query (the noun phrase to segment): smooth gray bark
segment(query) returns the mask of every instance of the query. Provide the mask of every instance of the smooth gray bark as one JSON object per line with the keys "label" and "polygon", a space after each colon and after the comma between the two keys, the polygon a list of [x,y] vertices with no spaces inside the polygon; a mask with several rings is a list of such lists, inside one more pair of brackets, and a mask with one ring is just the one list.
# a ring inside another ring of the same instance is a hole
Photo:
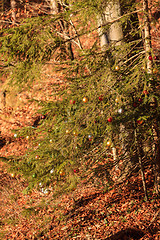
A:
{"label": "smooth gray bark", "polygon": [[16,21],[16,1],[14,0],[10,0],[10,2],[12,13],[12,21],[14,25]]}

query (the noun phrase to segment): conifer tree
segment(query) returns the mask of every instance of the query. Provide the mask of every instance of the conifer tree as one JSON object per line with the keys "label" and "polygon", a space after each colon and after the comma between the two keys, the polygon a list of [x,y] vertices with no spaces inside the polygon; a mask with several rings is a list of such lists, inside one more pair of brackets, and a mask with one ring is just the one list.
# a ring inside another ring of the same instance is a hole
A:
{"label": "conifer tree", "polygon": [[[144,47],[141,29],[137,27],[139,23],[132,23],[133,15],[143,11],[142,18],[147,14],[145,9],[137,10],[135,3],[131,5],[128,1],[120,1],[123,16],[117,15],[112,18],[106,17],[108,7],[114,5],[112,1],[90,1],[76,1],[61,2],[63,11],[53,16],[48,15],[27,19],[19,26],[1,31],[2,46],[0,51],[3,55],[2,67],[12,72],[11,78],[19,85],[33,81],[33,77],[37,76],[42,65],[57,55],[60,62],[59,66],[65,72],[68,85],[58,93],[63,101],[39,102],[42,107],[40,113],[42,117],[33,126],[16,131],[18,137],[30,138],[33,148],[28,151],[24,157],[13,161],[13,169],[20,171],[29,181],[31,187],[36,186],[43,189],[51,184],[55,189],[59,184],[65,189],[73,189],[80,176],[87,178],[88,171],[92,177],[102,173],[101,165],[103,165],[104,175],[109,185],[114,179],[110,171],[116,165],[121,173],[125,170],[127,174],[121,140],[129,137],[122,135],[122,126],[127,126],[127,133],[132,135],[132,139],[129,144],[127,150],[131,157],[135,157],[134,167],[140,163],[142,173],[149,163],[153,164],[155,153],[154,149],[145,149],[146,143],[151,144],[156,141],[156,148],[159,142],[159,135],[153,136],[153,127],[156,121],[156,129],[158,134],[159,128],[158,118],[160,114],[159,103],[159,92],[154,90],[159,86],[158,80],[159,71],[151,45],[149,55]],[[80,41],[82,36],[95,32],[95,30],[99,31],[100,38],[105,36],[105,48],[102,47],[103,43],[99,44],[98,35],[90,49],[84,49]],[[59,58],[64,52],[67,43],[76,42],[80,49],[75,51],[75,58],[68,58],[64,59]],[[72,30],[73,37],[59,32],[59,24],[60,20],[67,25],[67,31]],[[113,42],[113,26],[122,26],[121,37]],[[118,151],[116,161],[111,160],[112,147]],[[152,99],[156,99],[156,106],[152,105]],[[148,71],[148,62],[153,64]],[[145,20],[142,24],[142,28],[145,29]],[[90,26],[86,25],[90,20]],[[96,164],[96,168],[91,167]],[[79,169],[84,172],[79,173]]]}

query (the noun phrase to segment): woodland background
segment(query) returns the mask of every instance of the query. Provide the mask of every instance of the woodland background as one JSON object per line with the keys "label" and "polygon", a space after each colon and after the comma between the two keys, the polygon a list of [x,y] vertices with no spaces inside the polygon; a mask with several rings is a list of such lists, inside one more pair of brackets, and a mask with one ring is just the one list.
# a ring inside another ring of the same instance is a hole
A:
{"label": "woodland background", "polygon": [[[1,46],[0,55],[1,86],[0,117],[0,186],[1,204],[0,235],[1,239],[153,239],[160,239],[159,180],[160,143],[159,134],[159,76],[160,42],[159,1],[119,1],[80,1],[14,1],[0,0]],[[108,20],[104,19],[108,5],[113,12]],[[149,38],[146,36],[148,26]]]}

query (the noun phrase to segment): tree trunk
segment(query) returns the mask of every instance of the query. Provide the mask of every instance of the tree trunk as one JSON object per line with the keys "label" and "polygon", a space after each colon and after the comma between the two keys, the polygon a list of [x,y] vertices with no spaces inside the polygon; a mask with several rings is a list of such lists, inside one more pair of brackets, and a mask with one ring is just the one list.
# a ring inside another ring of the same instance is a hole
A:
{"label": "tree trunk", "polygon": [[108,29],[100,27],[115,19],[116,19],[121,16],[121,13],[119,0],[114,0],[110,1],[109,1],[102,15],[100,16],[98,16],[98,26],[100,41],[100,45],[102,50],[106,48],[104,47],[111,45],[115,45],[117,46],[121,44],[123,39],[123,33],[121,23],[118,21],[112,23]]}
{"label": "tree trunk", "polygon": [[[157,194],[159,194],[160,190],[160,139],[159,128],[156,120],[155,119],[153,126],[152,124],[153,139],[153,143],[154,161],[154,165],[155,183],[155,189]],[[146,63],[147,71],[150,75],[152,72],[153,65],[152,62],[149,58],[149,57],[151,54],[151,40],[150,27],[148,13],[148,0],[143,0],[143,14],[144,12],[143,20],[144,38],[145,45]],[[154,106],[158,106],[157,105],[156,99],[153,99],[152,103]],[[153,92],[157,90],[152,88]]]}
{"label": "tree trunk", "polygon": [[109,42],[106,30],[102,27],[105,22],[105,18],[103,13],[102,15],[97,17],[98,33],[99,33],[100,43],[101,50],[104,51],[107,49],[105,48],[109,46]]}
{"label": "tree trunk", "polygon": [[[120,21],[115,21],[108,27],[106,32],[104,28],[99,28],[100,44],[102,50],[106,50],[106,46],[112,46],[113,51],[123,44],[123,34],[122,25]],[[137,151],[136,154],[132,156],[130,152],[130,148],[134,138],[134,130],[132,124],[129,124],[132,126],[127,125],[121,122],[120,127],[120,139],[124,158],[124,162],[127,162],[127,165],[136,164],[134,163],[138,162],[139,157]],[[110,0],[105,8],[105,9],[103,13],[98,19],[98,26],[103,26],[107,24],[107,22],[111,22],[115,19],[118,19],[121,15],[121,9],[119,0]],[[120,60],[122,56],[116,51],[111,55],[114,55],[114,60],[118,62],[120,66],[121,65],[121,61]],[[115,156],[114,159],[116,159]]]}
{"label": "tree trunk", "polygon": [[[109,26],[108,35],[108,39],[110,43],[111,44],[115,46],[121,45],[121,44],[123,40],[123,35],[122,26],[120,22],[119,21],[115,21],[117,22],[112,23],[110,27]],[[104,15],[106,23],[118,18],[119,17],[121,16],[121,10],[119,0],[114,0],[110,1],[109,0],[108,4],[105,9]]]}
{"label": "tree trunk", "polygon": [[10,2],[12,13],[12,21],[14,25],[16,21],[16,1],[15,0],[11,0]]}
{"label": "tree trunk", "polygon": [[[120,22],[119,21],[113,22],[107,31],[105,28],[99,27],[105,25],[109,22],[121,16],[120,5],[119,0],[111,0],[113,1],[109,1],[105,8],[104,12],[98,18],[98,26],[100,41],[101,50],[104,51],[105,51],[108,46],[117,46],[121,44],[123,40],[123,35],[122,26]],[[113,158],[115,162],[117,159],[116,149],[113,145],[112,152],[113,150]]]}
{"label": "tree trunk", "polygon": [[[122,25],[120,21],[115,21],[117,22],[112,23],[109,28],[108,31],[108,37],[109,43],[113,48],[113,49],[123,44],[123,34]],[[130,153],[130,143],[132,142],[131,140],[133,136],[133,132],[130,132],[125,125],[121,123],[120,126],[120,135],[122,150],[126,160],[130,162],[131,158]],[[105,9],[104,15],[105,21],[106,23],[118,18],[121,16],[121,9],[119,0],[110,1]],[[121,64],[119,60],[120,58],[121,60],[121,55],[116,53],[114,56],[115,60],[116,60]],[[130,139],[130,141],[127,140]]]}
{"label": "tree trunk", "polygon": [[148,15],[148,2],[147,0],[143,0],[143,11],[144,15],[143,17],[144,25],[143,29],[144,27],[144,41],[145,47],[146,63],[148,73],[152,73],[152,61],[149,60],[149,57],[151,53],[151,42],[150,31],[150,27]]}
{"label": "tree trunk", "polygon": [[58,9],[58,5],[55,0],[50,0],[50,10],[52,15],[56,15],[59,11]]}

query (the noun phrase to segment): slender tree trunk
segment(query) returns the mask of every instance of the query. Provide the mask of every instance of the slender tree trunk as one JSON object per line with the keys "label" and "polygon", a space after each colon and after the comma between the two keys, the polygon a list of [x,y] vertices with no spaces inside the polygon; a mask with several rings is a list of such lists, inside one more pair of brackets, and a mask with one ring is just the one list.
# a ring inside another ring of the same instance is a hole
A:
{"label": "slender tree trunk", "polygon": [[[115,47],[121,44],[122,44],[123,38],[123,33],[121,23],[118,21],[115,22],[111,24],[107,31],[105,28],[100,27],[115,19],[116,19],[121,16],[120,5],[119,0],[112,0],[108,2],[102,15],[100,16],[98,16],[98,27],[100,40],[100,44],[102,51],[105,51],[108,46],[114,45]],[[113,154],[113,158],[116,162],[117,158],[116,149],[114,145],[112,149]],[[118,57],[120,56],[115,56]]]}
{"label": "slender tree trunk", "polygon": [[[123,41],[123,34],[121,22],[117,21],[113,23],[112,23],[108,30],[108,38],[110,45],[112,45],[114,47],[119,46]],[[119,0],[113,0],[109,2],[105,10],[105,22],[109,22],[121,16],[121,13]],[[126,131],[125,125],[121,123],[120,126],[120,130],[122,142],[122,146],[123,152],[128,155],[127,142],[125,142],[125,139],[128,139],[124,137],[123,134],[128,135],[128,131]],[[121,57],[119,56],[114,56],[119,59]],[[114,153],[114,149],[113,147],[113,151]],[[114,157],[115,159],[118,157]]]}
{"label": "slender tree trunk", "polygon": [[[123,34],[122,25],[120,21],[116,21],[110,25],[106,31],[104,31],[104,28],[99,28],[100,44],[102,50],[105,50],[106,46],[112,46],[115,50],[120,46],[123,44]],[[134,138],[134,133],[133,126],[129,126],[122,123],[120,125],[120,138],[122,146],[122,151],[124,156],[124,160],[126,160],[127,164],[127,165],[134,164],[138,161],[139,157],[137,151],[135,156],[131,156],[130,151],[131,144]],[[104,14],[100,16],[98,20],[98,26],[103,26],[108,23],[106,22],[111,22],[115,19],[118,19],[121,15],[121,9],[119,0],[110,0],[105,8]],[[121,60],[121,54],[117,54],[117,51],[115,51],[114,57],[117,62],[121,63],[120,58]],[[114,149],[113,150],[113,152],[117,152]],[[116,159],[115,155],[113,159]],[[138,147],[141,148],[141,146]]]}
{"label": "slender tree trunk", "polygon": [[16,21],[16,1],[14,0],[10,0],[10,2],[12,13],[12,21],[14,25]]}
{"label": "slender tree trunk", "polygon": [[[160,137],[159,128],[156,120],[155,119],[153,126],[152,124],[153,139],[153,143],[154,161],[154,165],[155,183],[155,189],[157,194],[159,194],[160,190]],[[144,35],[145,47],[146,61],[147,71],[149,74],[153,72],[152,71],[153,66],[152,62],[149,58],[149,57],[151,53],[151,40],[150,27],[148,13],[148,0],[143,0],[143,10],[144,14],[143,23]],[[152,103],[156,108],[157,104],[156,99],[153,99]],[[154,91],[156,91],[156,89],[151,89]]]}
{"label": "slender tree trunk", "polygon": [[51,14],[56,15],[58,12],[58,5],[55,0],[50,0],[50,6]]}
{"label": "slender tree trunk", "polygon": [[[108,31],[108,39],[110,46],[111,46],[116,49],[119,46],[123,44],[123,34],[122,25],[120,21],[115,21],[117,22],[112,23],[109,28]],[[121,16],[121,9],[119,0],[110,0],[108,4],[105,9],[104,15],[105,21],[106,23],[118,18]],[[132,142],[127,140],[132,138],[131,134],[132,135],[124,124],[121,123],[120,126],[120,137],[122,146],[122,150],[125,157],[127,159],[130,161],[131,158],[130,153],[130,143],[128,142]],[[121,55],[116,53],[114,56],[115,60],[118,60],[119,64],[121,64],[119,59],[121,59]],[[117,152],[115,151],[113,150],[113,152]],[[115,159],[118,157],[114,157]]]}
{"label": "slender tree trunk", "polygon": [[[122,44],[123,39],[123,35],[122,26],[120,22],[121,21],[117,21],[113,23],[112,23],[110,27],[109,26],[108,35],[108,39],[110,43],[111,44],[117,46]],[[106,23],[107,22],[109,22],[115,19],[116,19],[121,16],[121,10],[119,0],[113,0],[109,1],[105,9],[104,15]]]}
{"label": "slender tree trunk", "polygon": [[104,14],[101,14],[101,16],[98,16],[97,19],[98,30],[100,41],[100,46],[102,51],[105,51],[108,46],[109,46],[109,42],[106,30],[102,27],[105,22],[105,19]]}
{"label": "slender tree trunk", "polygon": [[102,15],[100,16],[98,16],[98,21],[97,19],[98,25],[99,34],[100,40],[100,45],[102,50],[104,49],[105,51],[105,47],[112,44],[117,46],[121,44],[123,39],[123,34],[121,22],[117,21],[111,24],[107,31],[105,28],[100,27],[115,19],[116,19],[121,16],[121,13],[119,0],[112,0],[110,1],[109,1]]}
{"label": "slender tree trunk", "polygon": [[149,57],[151,53],[151,42],[150,27],[148,15],[148,0],[143,0],[143,11],[144,15],[143,18],[144,24],[143,22],[144,28],[144,41],[145,47],[146,63],[148,73],[152,73],[152,61],[149,60]]}

